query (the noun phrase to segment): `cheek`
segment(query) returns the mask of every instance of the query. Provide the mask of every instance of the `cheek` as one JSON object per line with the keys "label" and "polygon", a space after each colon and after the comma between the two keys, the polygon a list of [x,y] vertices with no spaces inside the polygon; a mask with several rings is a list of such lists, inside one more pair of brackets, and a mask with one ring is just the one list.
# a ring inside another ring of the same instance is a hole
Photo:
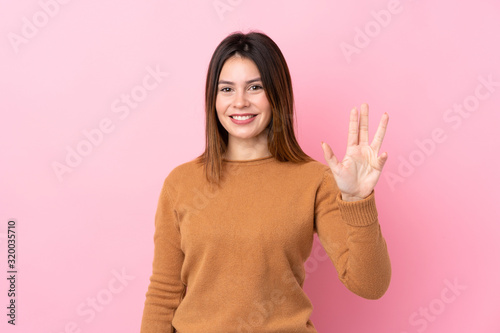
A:
{"label": "cheek", "polygon": [[223,111],[223,106],[220,100],[220,99],[217,98],[215,105],[216,111],[218,115],[222,114],[224,110]]}
{"label": "cheek", "polygon": [[255,104],[258,105],[259,109],[264,112],[270,112],[271,108],[271,106],[265,95],[261,96],[259,96],[259,99],[255,101]]}
{"label": "cheek", "polygon": [[259,102],[259,108],[261,111],[266,113],[269,118],[271,115],[271,107],[269,102],[266,97],[263,97]]}
{"label": "cheek", "polygon": [[215,104],[216,110],[222,114],[225,112],[229,105],[229,103],[226,99],[218,97],[217,96]]}

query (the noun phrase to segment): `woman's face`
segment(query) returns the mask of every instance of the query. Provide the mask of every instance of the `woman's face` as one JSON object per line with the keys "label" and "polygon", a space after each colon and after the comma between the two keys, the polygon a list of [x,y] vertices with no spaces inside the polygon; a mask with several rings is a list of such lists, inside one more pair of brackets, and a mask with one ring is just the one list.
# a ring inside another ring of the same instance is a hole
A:
{"label": "woman's face", "polygon": [[[238,56],[233,56],[225,62],[221,71],[218,84],[218,91],[216,99],[216,109],[219,120],[228,133],[230,138],[249,139],[261,135],[267,137],[267,130],[264,131],[269,123],[271,118],[271,107],[264,90],[258,68],[252,60]],[[252,118],[247,120],[247,117],[239,118],[243,120],[234,119],[233,116],[251,114]]]}

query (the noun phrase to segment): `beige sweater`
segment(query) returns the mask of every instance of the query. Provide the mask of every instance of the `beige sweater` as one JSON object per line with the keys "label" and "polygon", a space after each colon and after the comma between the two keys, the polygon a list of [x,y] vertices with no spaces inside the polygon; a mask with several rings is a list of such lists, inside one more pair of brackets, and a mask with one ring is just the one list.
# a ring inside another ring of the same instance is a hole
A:
{"label": "beige sweater", "polygon": [[178,332],[182,333],[285,332],[311,333],[317,332],[311,320],[312,304],[303,290],[305,274],[304,263],[311,253],[315,231],[337,271],[340,281],[352,292],[366,299],[377,299],[383,296],[389,286],[391,275],[391,266],[386,244],[381,232],[373,192],[365,199],[353,202],[342,201],[340,193],[329,167],[317,161],[301,164],[277,161],[273,156],[244,161],[224,161],[224,177],[220,188],[208,186],[202,166],[192,160],[173,169],[165,179],[160,195],[155,218],[154,253],[150,282],[146,295],[140,333]]}

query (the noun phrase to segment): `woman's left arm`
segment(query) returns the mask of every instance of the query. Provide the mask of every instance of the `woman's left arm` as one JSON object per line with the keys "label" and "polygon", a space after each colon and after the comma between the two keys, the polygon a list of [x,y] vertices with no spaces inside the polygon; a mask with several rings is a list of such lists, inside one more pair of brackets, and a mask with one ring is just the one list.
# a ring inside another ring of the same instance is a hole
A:
{"label": "woman's left arm", "polygon": [[[361,117],[358,125],[358,114],[356,108],[351,109],[349,126],[348,145],[344,159],[339,163],[328,144],[322,143],[325,158],[332,172],[326,172],[317,199],[317,215],[316,226],[320,240],[333,262],[338,272],[340,280],[353,292],[368,299],[376,299],[381,297],[387,289],[390,282],[391,272],[391,266],[386,243],[382,235],[378,219],[378,214],[376,209],[374,188],[380,176],[381,171],[388,157],[387,153],[377,156],[384,137],[388,121],[388,114],[384,113],[372,144],[368,145],[368,105],[361,105]],[[335,193],[332,198],[332,188]]]}

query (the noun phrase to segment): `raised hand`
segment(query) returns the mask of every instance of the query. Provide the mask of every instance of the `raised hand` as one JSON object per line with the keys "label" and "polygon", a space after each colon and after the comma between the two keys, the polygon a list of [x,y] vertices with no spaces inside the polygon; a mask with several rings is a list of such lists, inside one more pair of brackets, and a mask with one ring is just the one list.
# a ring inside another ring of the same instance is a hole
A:
{"label": "raised hand", "polygon": [[370,145],[368,141],[369,137],[368,128],[368,104],[362,104],[360,119],[358,125],[358,112],[356,108],[351,109],[350,116],[347,147],[346,153],[341,163],[339,163],[330,146],[326,143],[322,143],[322,148],[324,153],[324,157],[328,164],[332,172],[342,196],[342,200],[349,201],[354,201],[363,199],[370,195],[374,188],[380,176],[383,167],[388,157],[387,151],[378,156],[386,130],[389,118],[387,113],[383,114],[374,138]]}

